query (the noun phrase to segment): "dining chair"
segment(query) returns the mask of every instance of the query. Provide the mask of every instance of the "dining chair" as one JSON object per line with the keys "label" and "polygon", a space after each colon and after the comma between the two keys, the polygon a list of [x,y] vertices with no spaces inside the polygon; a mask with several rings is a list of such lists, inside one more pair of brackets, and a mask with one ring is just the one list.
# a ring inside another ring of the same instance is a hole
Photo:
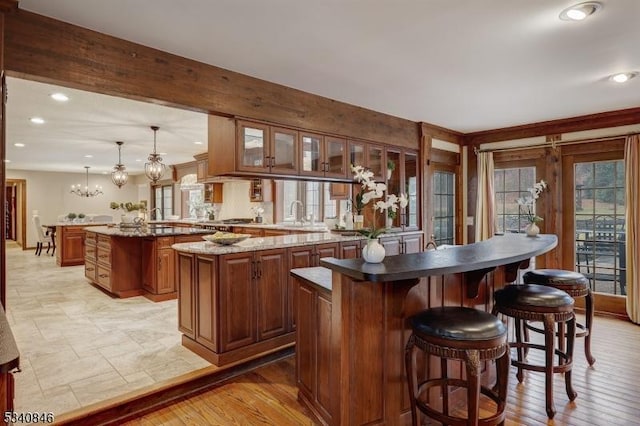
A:
{"label": "dining chair", "polygon": [[55,252],[55,244],[53,240],[51,235],[46,235],[41,224],[39,215],[35,215],[32,217],[32,221],[36,229],[36,238],[37,238],[35,255],[40,256],[44,243],[47,243],[47,254],[53,245],[53,250],[51,255],[53,256]]}

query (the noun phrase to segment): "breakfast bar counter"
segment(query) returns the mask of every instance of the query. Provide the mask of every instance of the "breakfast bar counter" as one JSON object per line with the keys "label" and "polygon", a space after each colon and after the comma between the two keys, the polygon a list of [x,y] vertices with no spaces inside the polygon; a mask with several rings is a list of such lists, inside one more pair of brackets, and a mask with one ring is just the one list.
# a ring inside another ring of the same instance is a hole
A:
{"label": "breakfast bar counter", "polygon": [[[404,370],[404,348],[411,331],[405,319],[425,308],[447,305],[464,306],[491,311],[493,291],[514,280],[520,267],[528,265],[530,258],[551,251],[558,244],[556,235],[541,235],[534,239],[521,234],[506,234],[478,243],[425,252],[386,257],[381,264],[369,264],[360,259],[322,258],[320,265],[331,270],[332,280],[329,294],[326,284],[306,286],[313,277],[292,270],[300,296],[298,336],[317,336],[317,342],[298,348],[301,353],[296,367],[300,398],[314,413],[323,424],[348,425],[381,424],[410,424],[410,408]],[[438,369],[439,362],[429,361],[429,368]],[[452,374],[463,374],[452,369]]]}

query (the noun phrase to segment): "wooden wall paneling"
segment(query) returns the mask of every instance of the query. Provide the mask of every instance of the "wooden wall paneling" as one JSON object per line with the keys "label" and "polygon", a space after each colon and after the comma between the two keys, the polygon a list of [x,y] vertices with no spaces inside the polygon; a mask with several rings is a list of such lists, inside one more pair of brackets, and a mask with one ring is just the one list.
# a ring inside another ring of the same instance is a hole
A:
{"label": "wooden wall paneling", "polygon": [[195,333],[195,340],[212,351],[216,352],[220,352],[219,343],[216,337],[218,333],[217,313],[218,307],[216,306],[218,285],[217,278],[217,257],[213,256],[196,256],[195,258],[197,275],[196,279],[195,298],[197,304],[195,307],[197,314],[195,317],[196,324]]}
{"label": "wooden wall paneling", "polygon": [[195,255],[181,252],[177,252],[177,262],[176,275],[178,295],[178,330],[192,339],[195,339],[195,323],[196,319],[195,296],[195,289],[193,285],[195,282],[194,276],[195,272]]}
{"label": "wooden wall paneling", "polygon": [[469,146],[475,146],[484,143],[521,139],[538,136],[553,135],[587,130],[613,127],[640,123],[640,107],[632,108],[562,119],[540,122],[517,126],[471,133],[465,135],[465,144]]}
{"label": "wooden wall paneling", "polygon": [[19,77],[122,97],[165,104],[199,111],[261,120],[321,132],[354,137],[416,149],[420,140],[418,123],[329,99],[213,66],[201,63],[19,9],[6,19],[5,60],[6,69]]}

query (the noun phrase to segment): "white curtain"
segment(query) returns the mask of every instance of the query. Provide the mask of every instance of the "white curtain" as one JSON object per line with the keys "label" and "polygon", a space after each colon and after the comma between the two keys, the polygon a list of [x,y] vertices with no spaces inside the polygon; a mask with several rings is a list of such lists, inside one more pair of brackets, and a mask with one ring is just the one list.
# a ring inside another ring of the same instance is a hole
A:
{"label": "white curtain", "polygon": [[494,234],[495,228],[495,208],[494,185],[494,165],[492,152],[480,152],[478,155],[478,165],[477,169],[478,177],[478,185],[476,209],[475,241],[477,242],[491,238]]}
{"label": "white curtain", "polygon": [[638,194],[640,190],[640,134],[627,136],[625,148],[625,179],[626,213],[625,217],[626,233],[625,237],[626,245],[626,281],[627,285],[626,308],[629,317],[635,324],[640,324],[640,243],[639,233],[640,229],[640,204],[638,201]]}

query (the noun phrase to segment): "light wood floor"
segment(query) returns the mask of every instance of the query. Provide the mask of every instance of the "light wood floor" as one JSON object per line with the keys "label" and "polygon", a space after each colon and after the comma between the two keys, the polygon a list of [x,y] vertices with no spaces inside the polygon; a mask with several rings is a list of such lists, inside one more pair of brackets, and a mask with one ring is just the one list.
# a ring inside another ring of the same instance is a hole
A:
{"label": "light wood floor", "polygon": [[[582,338],[577,341],[572,383],[579,395],[573,403],[569,402],[565,393],[563,377],[556,374],[554,385],[557,414],[554,420],[548,420],[545,412],[544,381],[541,373],[525,372],[525,381],[521,385],[516,381],[514,369],[510,378],[508,408],[506,426],[529,425],[609,426],[640,425],[640,399],[637,394],[640,387],[640,363],[637,358],[640,353],[640,327],[624,321],[597,316],[594,328],[593,352],[597,360],[593,367],[589,367],[584,358]],[[294,379],[294,359],[291,357],[248,373],[207,392],[181,401],[126,423],[130,426],[137,425],[307,425],[314,424],[309,413],[296,399],[297,392]],[[533,352],[531,357],[538,359]]]}

